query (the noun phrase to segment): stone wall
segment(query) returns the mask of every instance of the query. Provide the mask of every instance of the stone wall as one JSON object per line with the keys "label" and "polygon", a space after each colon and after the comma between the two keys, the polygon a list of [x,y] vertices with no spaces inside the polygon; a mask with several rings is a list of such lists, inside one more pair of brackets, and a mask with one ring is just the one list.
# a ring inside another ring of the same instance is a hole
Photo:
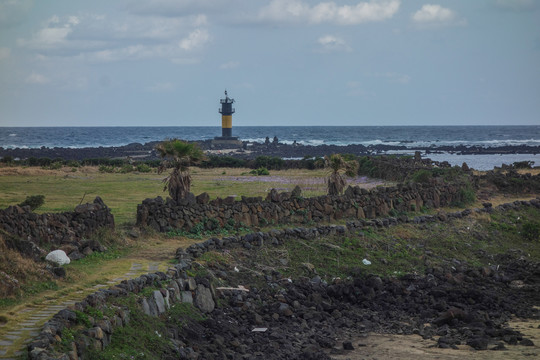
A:
{"label": "stone wall", "polygon": [[[64,309],[55,314],[52,319],[45,323],[39,335],[30,342],[27,348],[28,352],[28,358],[32,360],[75,359],[90,359],[89,352],[102,350],[110,344],[113,331],[129,324],[131,311],[128,307],[122,307],[108,303],[108,298],[125,297],[131,294],[139,294],[138,303],[143,312],[150,316],[157,317],[165,313],[175,303],[191,303],[203,313],[211,313],[215,307],[216,294],[221,290],[215,288],[205,279],[197,279],[186,276],[186,270],[191,269],[191,259],[184,259],[165,273],[159,272],[146,274],[134,279],[124,280],[119,284],[108,289],[103,289],[89,295],[81,301],[76,303],[69,309]],[[64,337],[74,332],[75,337],[69,346],[70,350],[61,349],[59,345]],[[95,318],[96,310],[106,314],[99,318]],[[140,293],[146,288],[154,288],[154,291],[145,291],[144,295]],[[81,324],[82,316],[86,320]]]}
{"label": "stone wall", "polygon": [[[204,313],[212,313],[219,298],[241,295],[244,290],[240,288],[214,288],[207,279],[188,277],[187,273],[194,259],[208,251],[238,247],[250,248],[263,246],[263,244],[279,245],[297,239],[309,240],[320,236],[343,235],[372,227],[388,227],[402,223],[416,223],[443,222],[466,217],[474,213],[490,213],[496,210],[502,212],[523,207],[533,207],[540,208],[540,198],[527,201],[520,201],[499,205],[494,209],[490,203],[484,203],[482,208],[462,210],[450,213],[440,213],[436,215],[423,215],[412,218],[404,217],[397,218],[392,217],[370,220],[353,220],[344,225],[327,225],[309,228],[274,229],[269,231],[222,238],[211,238],[183,249],[179,248],[176,253],[177,264],[170,268],[167,273],[159,272],[146,274],[134,279],[123,281],[119,284],[108,289],[102,289],[77,303],[70,309],[62,310],[46,323],[39,335],[28,344],[28,358],[32,360],[75,359],[86,359],[89,350],[100,350],[106,347],[110,342],[113,331],[118,328],[129,324],[130,312],[129,308],[108,305],[107,298],[127,296],[131,294],[141,294],[142,290],[149,287],[156,288],[148,295],[139,297],[138,304],[147,315],[158,317],[165,313],[174,303],[185,302],[191,303]],[[101,312],[115,315],[96,319],[89,316],[90,326],[82,329],[73,340],[69,350],[64,353],[55,351],[55,346],[62,342],[62,337],[67,334],[66,329],[80,328],[81,324],[77,319],[77,312],[88,312],[89,308],[103,310],[107,306],[110,310]]]}
{"label": "stone wall", "polygon": [[272,189],[265,200],[260,197],[242,197],[241,201],[235,201],[234,197],[220,198],[210,201],[208,194],[204,193],[196,197],[192,193],[180,205],[169,199],[165,201],[160,197],[153,199],[147,199],[137,206],[137,225],[150,227],[163,233],[175,229],[189,230],[199,223],[204,223],[207,229],[211,230],[232,223],[237,225],[241,223],[247,226],[263,226],[269,224],[310,223],[329,222],[341,219],[358,219],[383,217],[393,213],[397,214],[414,210],[419,210],[424,206],[431,208],[446,206],[460,200],[461,184],[448,184],[442,183],[398,185],[394,187],[384,187],[368,190],[358,187],[348,187],[343,196],[322,196],[310,198],[303,198],[298,187],[292,192],[279,193]]}
{"label": "stone wall", "polygon": [[96,197],[93,202],[79,205],[71,212],[38,214],[31,211],[29,207],[12,206],[0,211],[0,228],[15,237],[6,239],[6,243],[9,247],[17,250],[25,255],[37,258],[46,255],[40,247],[55,248],[62,247],[71,258],[83,257],[82,252],[86,248],[93,251],[99,250],[99,245],[83,240],[101,227],[114,228],[114,218],[109,209],[100,198]]}

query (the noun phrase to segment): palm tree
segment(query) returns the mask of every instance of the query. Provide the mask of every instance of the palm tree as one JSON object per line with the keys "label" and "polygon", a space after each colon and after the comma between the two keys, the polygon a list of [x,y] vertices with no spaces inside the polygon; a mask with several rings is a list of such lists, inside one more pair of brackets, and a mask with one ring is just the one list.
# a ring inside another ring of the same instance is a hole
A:
{"label": "palm tree", "polygon": [[358,162],[355,160],[345,160],[341,155],[337,154],[332,154],[330,157],[326,156],[324,157],[325,163],[325,167],[330,170],[330,174],[327,180],[328,194],[331,195],[338,195],[342,193],[345,187],[346,183],[344,175],[351,177],[356,176],[358,169]]}
{"label": "palm tree", "polygon": [[163,160],[158,170],[158,174],[163,172],[172,167],[172,171],[163,181],[165,184],[163,191],[168,190],[170,197],[177,202],[185,198],[190,191],[191,182],[191,178],[189,170],[189,166],[200,162],[204,157],[203,152],[196,143],[189,143],[176,139],[171,139],[162,142],[156,146],[156,149]]}

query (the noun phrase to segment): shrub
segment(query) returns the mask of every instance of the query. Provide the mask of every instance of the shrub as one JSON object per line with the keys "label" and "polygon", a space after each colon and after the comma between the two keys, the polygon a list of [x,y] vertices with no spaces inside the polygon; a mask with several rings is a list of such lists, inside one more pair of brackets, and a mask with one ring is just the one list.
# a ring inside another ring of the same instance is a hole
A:
{"label": "shrub", "polygon": [[476,195],[474,190],[471,184],[469,183],[468,183],[462,187],[459,191],[458,196],[458,200],[454,201],[451,205],[453,206],[462,207],[469,205],[475,202],[476,200]]}
{"label": "shrub", "polygon": [[100,171],[98,172],[113,173],[115,169],[114,168],[113,166],[101,165],[100,165],[98,169]]}
{"label": "shrub", "polygon": [[47,168],[51,170],[58,170],[62,168],[63,164],[63,162],[59,161],[54,161],[54,162],[50,164]]}
{"label": "shrub", "polygon": [[540,223],[528,221],[523,224],[521,234],[524,239],[531,241],[540,240]]}
{"label": "shrub", "polygon": [[34,210],[38,208],[44,204],[45,200],[45,196],[43,195],[34,195],[30,196],[27,196],[25,200],[21,203],[20,202],[19,206],[30,206],[31,210]]}
{"label": "shrub", "polygon": [[421,169],[416,172],[411,176],[411,180],[416,183],[429,183],[432,177],[432,175],[431,171],[425,169]]}
{"label": "shrub", "polygon": [[201,163],[201,167],[206,168],[227,167],[234,168],[247,167],[247,161],[243,159],[238,159],[233,157],[227,156],[221,156],[211,155],[205,160]]}
{"label": "shrub", "polygon": [[518,161],[520,162],[515,162],[513,163],[513,167],[516,169],[532,169],[533,166],[535,162],[533,161]]}
{"label": "shrub", "polygon": [[359,165],[359,169],[358,173],[364,175],[372,176],[375,174],[376,168],[375,164],[374,164],[372,159],[367,156],[363,156],[358,158]]}
{"label": "shrub", "polygon": [[141,173],[148,173],[152,171],[152,168],[148,165],[144,163],[140,163],[136,165],[136,170]]}
{"label": "shrub", "polygon": [[259,176],[270,175],[270,174],[267,168],[264,167],[260,167],[260,168],[250,171],[250,174]]}
{"label": "shrub", "polygon": [[6,156],[2,157],[1,162],[8,164],[13,162],[13,157],[9,155],[4,155]]}
{"label": "shrub", "polygon": [[133,171],[133,166],[129,164],[125,164],[120,168],[119,172],[125,174],[125,173],[129,173]]}
{"label": "shrub", "polygon": [[284,168],[285,163],[283,159],[279,157],[262,156],[258,156],[255,160],[254,167],[258,169],[260,168],[264,168],[274,170],[280,170]]}

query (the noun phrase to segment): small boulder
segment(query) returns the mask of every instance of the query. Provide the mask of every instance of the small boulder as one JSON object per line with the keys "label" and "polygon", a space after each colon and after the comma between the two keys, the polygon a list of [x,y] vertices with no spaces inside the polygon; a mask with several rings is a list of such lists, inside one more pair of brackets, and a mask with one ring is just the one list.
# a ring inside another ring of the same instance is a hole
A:
{"label": "small boulder", "polygon": [[54,267],[53,270],[53,272],[55,276],[64,278],[66,276],[66,272],[65,268],[61,267]]}
{"label": "small boulder", "polygon": [[70,259],[63,250],[54,250],[47,255],[45,259],[60,266],[67,264],[69,264],[71,260]]}
{"label": "small boulder", "polygon": [[195,292],[195,298],[194,303],[196,307],[200,309],[204,313],[209,313],[213,311],[215,307],[215,303],[212,296],[210,289],[199,283]]}

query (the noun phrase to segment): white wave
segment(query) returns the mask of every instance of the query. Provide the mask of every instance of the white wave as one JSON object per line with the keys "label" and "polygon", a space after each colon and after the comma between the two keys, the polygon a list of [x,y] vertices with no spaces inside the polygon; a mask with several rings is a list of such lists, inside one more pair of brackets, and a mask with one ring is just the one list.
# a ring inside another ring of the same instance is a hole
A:
{"label": "white wave", "polygon": [[8,144],[4,146],[2,146],[6,149],[14,149],[18,148],[23,149],[29,149],[29,146],[23,145],[18,145]]}
{"label": "white wave", "polygon": [[[264,143],[265,142],[265,138],[243,138],[242,140],[244,141],[251,142]],[[272,139],[269,140],[272,141]]]}
{"label": "white wave", "polygon": [[11,137],[14,137],[18,135],[16,133],[12,133],[8,135]]}

